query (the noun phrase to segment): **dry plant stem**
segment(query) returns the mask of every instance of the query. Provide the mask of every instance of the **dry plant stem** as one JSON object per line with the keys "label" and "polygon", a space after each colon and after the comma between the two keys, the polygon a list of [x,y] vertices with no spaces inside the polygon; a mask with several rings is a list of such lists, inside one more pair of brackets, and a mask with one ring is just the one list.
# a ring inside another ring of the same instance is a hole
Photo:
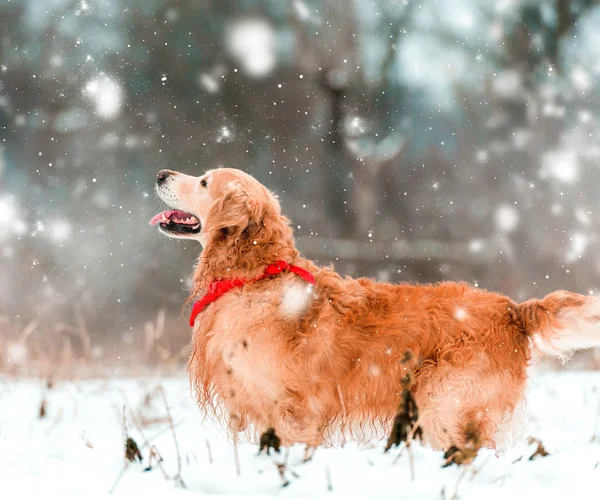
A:
{"label": "dry plant stem", "polygon": [[312,460],[316,451],[316,447],[311,447],[307,445],[305,449],[303,460],[303,464]]}
{"label": "dry plant stem", "polygon": [[[115,388],[121,395],[125,401],[125,406],[129,408],[131,414],[132,420],[142,439],[143,445],[155,450],[158,456],[161,456],[156,446],[149,443],[144,434],[140,424],[131,405],[130,405],[128,400],[123,390],[119,387]],[[161,460],[158,463],[159,468],[165,477],[165,478],[169,479],[169,476],[165,470],[163,466]]]}
{"label": "dry plant stem", "polygon": [[[159,465],[159,468],[163,474],[166,480],[167,479],[168,480],[173,479],[169,476],[166,471],[162,465],[163,459],[163,458],[155,444],[151,445],[151,453],[156,457],[157,461],[157,465]],[[176,478],[172,478],[174,479],[178,479]]]}
{"label": "dry plant stem", "polygon": [[[170,426],[169,426],[160,430],[150,438],[148,440],[150,443],[154,441],[166,432],[170,430]],[[183,419],[173,425],[176,428],[180,426],[185,420]],[[140,450],[142,450],[147,446],[144,442],[140,447]]]}
{"label": "dry plant stem", "polygon": [[414,482],[415,480],[415,472],[414,459],[412,451],[410,444],[412,443],[408,442],[407,442],[406,446],[408,454],[409,459],[409,463],[411,475],[411,481]]}
{"label": "dry plant stem", "polygon": [[168,403],[164,389],[161,385],[159,389],[164,401],[166,410],[169,418],[169,422],[176,450],[177,456],[177,472],[174,479],[179,481],[183,484],[181,477],[182,463],[180,450],[178,441],[176,436],[174,424],[173,420]]}
{"label": "dry plant stem", "polygon": [[285,473],[287,469],[287,462],[289,454],[289,449],[286,449],[284,455],[283,460],[280,464],[275,460],[274,459],[274,463],[277,468],[277,469],[282,481],[282,487],[287,487],[289,484],[289,480],[286,479]]}
{"label": "dry plant stem", "polygon": [[459,487],[462,481],[470,468],[470,466],[465,466],[462,470],[458,477],[454,492],[451,498],[451,500],[457,500],[458,498],[458,493]]}
{"label": "dry plant stem", "polygon": [[45,435],[48,436],[56,429],[62,420],[63,418],[63,408],[61,407],[57,415],[52,424],[47,430]]}
{"label": "dry plant stem", "polygon": [[416,475],[414,462],[414,458],[413,453],[411,448],[411,444],[416,430],[419,426],[419,419],[417,419],[412,428],[409,434],[406,446],[408,453],[409,457],[409,461],[411,473],[411,481],[415,482],[415,475]]}
{"label": "dry plant stem", "polygon": [[484,467],[490,460],[492,457],[493,456],[488,456],[480,466],[476,468],[474,467],[472,467],[473,471],[472,469],[471,479],[474,479]]}
{"label": "dry plant stem", "polygon": [[112,495],[116,487],[120,481],[122,477],[126,471],[128,467],[128,466],[127,462],[120,471],[116,479],[111,487],[108,492],[109,495]]}
{"label": "dry plant stem", "polygon": [[402,448],[394,460],[392,464],[392,465],[396,465],[402,456],[403,454],[403,450]]}
{"label": "dry plant stem", "polygon": [[241,470],[238,451],[238,446],[237,439],[234,443],[234,461],[236,469],[236,474],[241,477]]}
{"label": "dry plant stem", "polygon": [[81,312],[78,307],[75,314],[79,328],[78,333],[83,348],[84,354],[84,358],[86,361],[90,361],[92,356],[91,342],[89,334],[86,327],[85,320]]}
{"label": "dry plant stem", "polygon": [[205,440],[208,456],[209,464],[213,464],[214,463],[213,460],[210,443],[208,439]]}
{"label": "dry plant stem", "polygon": [[[126,420],[126,407],[127,406],[123,405],[123,409],[122,430],[122,443],[125,443],[127,439]],[[126,455],[123,456],[124,460],[124,464],[125,468],[127,467],[128,463],[128,461]]]}
{"label": "dry plant stem", "polygon": [[289,484],[289,480],[285,477],[285,473],[287,469],[287,463],[289,455],[289,448],[287,448],[284,453],[283,461],[279,464],[275,459],[274,462],[275,466],[276,466],[283,483],[282,486],[286,488]]}
{"label": "dry plant stem", "polygon": [[592,442],[596,440],[597,436],[598,429],[598,425],[600,422],[600,394],[598,397],[598,404],[597,409],[593,430],[591,441]]}
{"label": "dry plant stem", "polygon": [[327,487],[328,491],[333,491],[333,487],[330,469],[328,465],[326,465],[325,468],[326,479],[327,483]]}
{"label": "dry plant stem", "polygon": [[24,328],[21,334],[19,341],[21,343],[25,343],[30,335],[34,332],[37,327],[38,324],[36,320],[33,320]]}

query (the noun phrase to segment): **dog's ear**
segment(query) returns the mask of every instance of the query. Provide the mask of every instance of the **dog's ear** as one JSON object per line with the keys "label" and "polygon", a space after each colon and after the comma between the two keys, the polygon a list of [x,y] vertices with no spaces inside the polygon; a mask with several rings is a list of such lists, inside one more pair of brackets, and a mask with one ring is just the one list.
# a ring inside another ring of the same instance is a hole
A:
{"label": "dog's ear", "polygon": [[240,183],[235,182],[228,185],[227,190],[222,197],[214,202],[209,211],[203,231],[206,233],[227,228],[240,232],[247,228],[251,224],[258,224],[262,218],[263,209],[259,200],[252,199],[242,187]]}

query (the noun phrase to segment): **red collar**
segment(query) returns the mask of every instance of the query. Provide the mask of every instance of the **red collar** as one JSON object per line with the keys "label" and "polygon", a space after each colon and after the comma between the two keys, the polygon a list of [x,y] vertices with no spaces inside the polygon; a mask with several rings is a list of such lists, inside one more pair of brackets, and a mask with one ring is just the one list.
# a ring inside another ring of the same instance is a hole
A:
{"label": "red collar", "polygon": [[209,284],[208,293],[199,300],[194,303],[190,317],[190,326],[193,327],[197,316],[201,312],[210,304],[214,302],[226,293],[237,287],[242,287],[247,283],[259,281],[273,275],[279,274],[285,270],[293,273],[309,283],[315,284],[315,280],[313,275],[305,269],[292,265],[284,261],[278,261],[267,266],[262,275],[252,280],[247,280],[243,278],[229,279],[218,279]]}

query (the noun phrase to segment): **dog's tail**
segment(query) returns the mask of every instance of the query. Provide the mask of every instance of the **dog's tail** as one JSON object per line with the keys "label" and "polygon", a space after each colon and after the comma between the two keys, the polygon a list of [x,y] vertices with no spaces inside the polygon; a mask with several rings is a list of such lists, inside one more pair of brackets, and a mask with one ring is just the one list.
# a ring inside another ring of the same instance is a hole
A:
{"label": "dog's tail", "polygon": [[517,309],[523,325],[528,336],[532,337],[537,349],[544,354],[565,359],[576,351],[590,348],[596,346],[600,346],[600,299],[564,291],[557,291],[547,295],[542,300],[534,299],[518,304]]}

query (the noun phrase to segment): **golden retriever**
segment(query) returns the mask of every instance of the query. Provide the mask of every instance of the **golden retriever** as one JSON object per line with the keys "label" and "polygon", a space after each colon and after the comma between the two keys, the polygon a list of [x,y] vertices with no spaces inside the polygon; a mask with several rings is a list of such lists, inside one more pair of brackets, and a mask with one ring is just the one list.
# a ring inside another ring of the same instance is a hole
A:
{"label": "golden retriever", "polygon": [[[476,428],[479,446],[496,447],[498,426],[508,422],[523,396],[532,350],[564,358],[576,350],[600,345],[600,301],[562,290],[519,304],[507,297],[461,283],[445,282],[433,285],[395,284],[340,277],[332,268],[322,268],[302,257],[296,248],[289,220],[282,214],[277,198],[254,178],[238,170],[220,168],[195,177],[167,170],[158,173],[157,190],[161,199],[172,207],[150,221],[171,237],[196,239],[204,246],[194,271],[190,301],[209,295],[194,318],[189,372],[199,405],[225,418],[233,434],[243,431],[256,438],[257,434],[273,428],[284,446],[302,442],[312,447],[335,442],[338,435],[364,439],[371,432],[389,432],[402,395],[401,380],[409,369],[414,379],[411,391],[419,409],[424,441],[438,449],[467,447],[470,433]],[[264,270],[278,262],[286,265],[272,274]],[[414,354],[408,363],[401,362],[407,350]],[[232,285],[216,292],[223,283]]]}

